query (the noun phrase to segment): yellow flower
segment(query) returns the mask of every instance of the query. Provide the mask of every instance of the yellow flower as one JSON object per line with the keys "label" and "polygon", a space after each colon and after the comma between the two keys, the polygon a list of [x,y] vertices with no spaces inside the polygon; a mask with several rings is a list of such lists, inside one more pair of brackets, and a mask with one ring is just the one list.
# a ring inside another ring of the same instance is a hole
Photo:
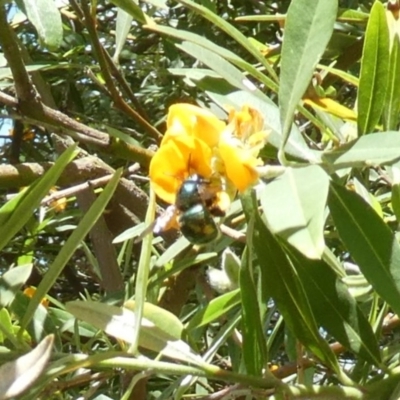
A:
{"label": "yellow flower", "polygon": [[[36,288],[29,286],[23,292],[27,297],[32,298],[36,292]],[[47,298],[43,298],[40,303],[41,304],[45,307],[48,308],[49,304],[49,300]]]}
{"label": "yellow flower", "polygon": [[209,111],[193,105],[181,103],[170,106],[167,119],[167,130],[162,141],[161,146],[169,140],[178,136],[190,136],[199,138],[201,140],[211,148],[215,147],[218,143],[221,131],[225,128],[226,124]]}
{"label": "yellow flower", "polygon": [[[50,203],[51,207],[55,210],[56,213],[61,212],[65,210],[67,206],[67,199],[66,197],[62,197],[51,201]],[[50,195],[51,195],[57,192],[57,191],[56,187],[52,187],[50,190]]]}
{"label": "yellow flower", "polygon": [[264,145],[267,137],[266,133],[261,131],[263,124],[263,119],[257,111],[246,106],[239,112],[231,111],[228,120],[228,125],[219,119],[210,112],[190,104],[176,104],[170,107],[167,119],[167,129],[159,149],[151,161],[149,173],[152,187],[160,198],[170,204],[174,204],[177,191],[185,179],[190,175],[196,173],[207,179],[217,176],[221,187],[221,191],[232,193],[231,187],[242,192],[255,183],[258,178],[257,167],[263,163],[257,158],[260,150]]}
{"label": "yellow flower", "polygon": [[163,144],[153,157],[151,161],[149,173],[152,186],[155,192],[161,199],[170,204],[174,204],[176,194],[183,181],[192,173],[197,173],[206,178],[211,177],[211,159],[212,153],[210,148],[202,141],[196,137],[183,135],[167,141]]}
{"label": "yellow flower", "polygon": [[240,112],[231,111],[229,117],[229,124],[227,128],[220,137],[219,146],[220,157],[224,162],[226,175],[229,179],[239,191],[244,191],[258,180],[258,176],[257,167],[263,165],[262,160],[257,158],[259,152],[266,142],[268,134],[261,130],[263,126],[263,120],[260,114],[255,110],[245,105]]}

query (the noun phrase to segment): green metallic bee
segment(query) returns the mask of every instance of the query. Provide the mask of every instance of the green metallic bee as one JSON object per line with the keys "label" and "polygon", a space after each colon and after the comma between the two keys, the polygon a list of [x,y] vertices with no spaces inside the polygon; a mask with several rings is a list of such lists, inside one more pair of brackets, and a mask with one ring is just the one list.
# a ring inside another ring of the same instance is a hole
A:
{"label": "green metallic bee", "polygon": [[186,211],[179,214],[178,221],[182,233],[192,244],[206,244],[215,240],[219,235],[219,229],[211,214],[203,204],[198,204],[193,206]]}
{"label": "green metallic bee", "polygon": [[219,229],[213,217],[214,216],[223,216],[224,214],[216,205],[215,200],[216,196],[215,187],[213,189],[210,181],[197,174],[188,177],[182,184],[177,194],[175,206],[178,211],[178,222],[182,233],[192,244],[205,244],[211,242],[217,238],[219,234]]}
{"label": "green metallic bee", "polygon": [[183,236],[187,238],[191,243],[200,245],[209,243],[215,240],[219,235],[219,228],[213,217],[221,217],[225,215],[224,211],[219,208],[216,200],[218,191],[209,180],[197,174],[192,174],[182,184],[177,192],[175,204],[168,207],[165,213],[157,219],[153,231],[155,234],[162,233],[170,223],[172,219],[177,217],[178,224]]}

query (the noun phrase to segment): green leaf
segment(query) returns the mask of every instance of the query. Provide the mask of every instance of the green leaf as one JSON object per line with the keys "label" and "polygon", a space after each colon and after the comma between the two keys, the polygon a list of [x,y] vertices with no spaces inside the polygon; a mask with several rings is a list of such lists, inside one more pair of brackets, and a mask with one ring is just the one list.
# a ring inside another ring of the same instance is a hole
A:
{"label": "green leaf", "polygon": [[363,198],[376,212],[382,219],[384,215],[381,204],[374,195],[374,194],[369,191],[359,179],[355,178],[352,181],[352,190],[353,190]]}
{"label": "green leaf", "polygon": [[292,265],[289,261],[280,245],[273,235],[266,227],[258,215],[256,217],[253,236],[254,245],[260,265],[263,270],[263,283],[267,288],[289,328],[303,345],[313,353],[334,371],[340,375],[340,368],[334,354],[325,340],[321,337],[309,303],[306,295],[296,272]]}
{"label": "green leaf", "polygon": [[217,27],[226,33],[230,36],[246,50],[263,66],[271,77],[275,80],[277,80],[277,77],[275,71],[257,47],[253,44],[251,40],[244,35],[230,23],[223,18],[217,15],[207,8],[194,2],[190,0],[177,0],[178,3],[182,4],[191,9],[203,17],[210,21],[213,25]]}
{"label": "green leaf", "polygon": [[53,262],[44,276],[28,306],[21,322],[21,333],[33,317],[35,310],[40,303],[41,299],[46,295],[57,279],[66,264],[73,255],[76,249],[92,228],[98,219],[103,213],[117,186],[121,175],[121,170],[117,170],[102,192],[82,218],[79,224],[61,248],[56,258]]}
{"label": "green leaf", "polygon": [[343,283],[346,285],[347,289],[352,297],[360,303],[371,300],[373,296],[374,292],[372,287],[363,275],[349,275],[342,278]]}
{"label": "green leaf", "polygon": [[327,0],[292,0],[287,13],[281,57],[281,74],[279,92],[279,105],[281,116],[283,141],[281,146],[282,150],[286,143],[292,123],[294,113],[312,78],[315,67],[323,53],[332,34],[337,12],[337,1]]}
{"label": "green leaf", "polygon": [[113,57],[114,62],[118,64],[119,60],[119,56],[126,41],[126,39],[131,28],[132,20],[133,22],[133,17],[124,10],[119,8],[117,12],[116,28],[115,51]]}
{"label": "green leaf", "polygon": [[360,86],[359,85],[359,78],[347,72],[340,69],[335,68],[329,65],[329,66],[321,64],[318,64],[317,67],[329,74],[339,77],[344,81],[356,87]]}
{"label": "green leaf", "polygon": [[[83,320],[104,331],[109,335],[125,341],[131,344],[137,325],[134,312],[124,307],[120,308],[115,306],[94,302],[73,301],[66,304],[66,309],[76,317]],[[204,363],[201,358],[191,350],[187,343],[174,336],[171,332],[167,332],[163,326],[157,326],[153,322],[146,318],[142,318],[140,328],[139,345],[145,348],[161,354],[170,358],[199,365],[203,365]]]}
{"label": "green leaf", "polygon": [[[35,342],[39,342],[44,339],[47,335],[54,334],[54,343],[57,350],[62,348],[60,335],[54,321],[49,316],[49,310],[40,303],[33,313],[32,319],[27,326],[26,330],[29,334],[31,339]],[[15,317],[16,315],[21,322],[24,316],[31,299],[21,292],[17,292],[14,300],[10,307],[10,309]],[[18,339],[22,341],[23,328],[18,333]]]}
{"label": "green leaf", "polygon": [[[147,293],[149,275],[150,271],[152,250],[152,241],[153,237],[152,232],[143,239],[139,262],[139,264],[136,272],[130,280],[131,286],[135,281],[135,295],[136,305],[135,310],[136,330],[132,338],[132,345],[129,350],[136,355],[139,341],[141,322]],[[150,195],[148,208],[146,213],[145,222],[146,226],[150,226],[154,220],[156,207],[156,196],[154,190],[151,190]]]}
{"label": "green leaf", "polygon": [[392,208],[398,222],[400,221],[400,163],[395,163],[391,168],[392,176],[393,176],[391,200]]}
{"label": "green leaf", "polygon": [[36,30],[42,43],[50,49],[53,50],[57,49],[61,44],[63,37],[63,33],[61,16],[54,0],[18,0],[17,2],[20,7],[25,13],[30,22],[32,23]]}
{"label": "green leaf", "polygon": [[30,352],[12,361],[3,364],[0,368],[0,400],[12,399],[21,394],[31,386],[43,373],[49,361],[53,344],[53,336],[49,335]]}
{"label": "green leaf", "polygon": [[325,209],[329,186],[329,177],[319,166],[309,166],[304,168],[287,168],[284,174],[274,180],[261,189],[259,193],[260,202],[268,225],[271,231],[286,240],[309,258],[317,259],[321,257],[325,247],[324,236]]}
{"label": "green leaf", "polygon": [[72,314],[64,310],[57,308],[49,308],[48,312],[55,324],[59,327],[58,330],[60,333],[67,332],[74,334],[78,332],[79,336],[91,338],[95,337],[99,330],[86,322],[80,320],[77,325],[75,320]]}
{"label": "green leaf", "polygon": [[372,7],[366,31],[361,66],[359,88],[357,107],[358,109],[358,130],[360,135],[372,132],[379,121],[383,109],[388,82],[389,64],[389,32],[386,19],[384,6],[380,1],[376,1]]}
{"label": "green leaf", "polygon": [[32,264],[18,266],[4,273],[0,278],[0,308],[5,307],[12,303],[14,299],[16,294],[26,282],[30,276],[32,271]]}
{"label": "green leaf", "polygon": [[261,376],[266,364],[267,358],[266,338],[263,330],[260,309],[257,296],[256,286],[253,280],[252,261],[252,255],[247,246],[242,257],[242,264],[240,272],[240,286],[242,305],[242,325],[243,347],[243,357],[248,375]]}
{"label": "green leaf", "polygon": [[[55,64],[42,64],[26,65],[25,67],[28,72],[31,72],[43,70],[53,70],[60,69],[64,67],[68,67],[68,63],[60,63],[62,62]],[[11,68],[5,67],[1,68],[0,69],[0,81],[2,80],[9,79],[13,79]],[[12,85],[12,82],[9,83]]]}
{"label": "green leaf", "polygon": [[123,10],[134,18],[141,23],[145,24],[150,22],[149,17],[145,14],[135,0],[110,0],[110,2],[114,4]]}
{"label": "green leaf", "polygon": [[356,301],[350,294],[345,285],[325,262],[320,260],[310,260],[295,249],[288,246],[286,248],[289,253],[308,298],[313,313],[316,319],[317,323],[321,325],[344,346],[352,351],[359,356],[376,365],[380,364],[380,356],[379,349],[375,335],[370,324],[358,306]]}
{"label": "green leaf", "polygon": [[152,24],[145,27],[159,33],[164,34],[189,42],[196,44],[222,57],[231,63],[247,72],[269,88],[276,92],[278,89],[278,85],[271,79],[250,63],[243,59],[233,52],[223,47],[217,45],[203,36],[187,31],[180,29],[175,29],[171,27]]}
{"label": "green leaf", "polygon": [[400,247],[394,234],[373,209],[359,195],[331,182],[328,204],[334,221],[340,237],[364,275],[378,293],[393,309],[395,313],[400,314],[400,268]]}
{"label": "green leaf", "polygon": [[370,134],[359,138],[345,144],[332,151],[324,151],[321,157],[324,164],[330,169],[334,170],[351,167],[358,168],[367,167],[373,165],[380,165],[391,164],[400,159],[400,132],[396,131],[389,131]]}
{"label": "green leaf", "polygon": [[[170,336],[176,339],[181,339],[183,330],[183,325],[179,318],[175,315],[168,311],[151,303],[144,302],[143,307],[143,317],[144,317]],[[130,300],[124,303],[124,307],[134,312],[138,303],[137,301]]]}
{"label": "green leaf", "polygon": [[210,323],[225,315],[233,308],[240,304],[240,292],[238,289],[217,297],[209,302],[206,307],[201,309],[194,314],[185,330],[189,331],[194,330]]}
{"label": "green leaf", "polygon": [[222,77],[229,83],[240,90],[253,92],[257,95],[262,96],[262,92],[243,75],[243,73],[230,63],[220,56],[209,50],[196,44],[188,42],[184,42],[180,45],[175,46],[179,48],[206,65]]}
{"label": "green leaf", "polygon": [[264,333],[262,317],[264,312],[265,293],[261,290],[256,290],[260,288],[256,279],[257,275],[254,270],[253,239],[252,233],[254,230],[254,216],[257,215],[257,200],[254,192],[249,191],[242,195],[240,199],[247,219],[247,244],[242,255],[242,259],[239,274],[239,284],[241,293],[242,311],[243,360],[248,374],[257,376],[261,376],[266,365],[268,358],[265,333]]}
{"label": "green leaf", "polygon": [[32,216],[35,209],[39,206],[41,201],[55,184],[68,163],[72,161],[77,154],[76,146],[72,146],[63,153],[52,167],[46,172],[44,176],[37,181],[26,190],[22,192],[1,207],[0,212],[0,250],[4,248],[8,243],[21,229]]}
{"label": "green leaf", "polygon": [[400,103],[400,39],[398,35],[394,36],[393,44],[390,55],[388,87],[384,107],[384,130],[395,130],[397,127],[399,119]]}
{"label": "green leaf", "polygon": [[0,308],[0,344],[3,345],[4,341],[7,337],[14,338],[14,328],[10,313],[9,312],[6,308],[2,308],[1,310]]}

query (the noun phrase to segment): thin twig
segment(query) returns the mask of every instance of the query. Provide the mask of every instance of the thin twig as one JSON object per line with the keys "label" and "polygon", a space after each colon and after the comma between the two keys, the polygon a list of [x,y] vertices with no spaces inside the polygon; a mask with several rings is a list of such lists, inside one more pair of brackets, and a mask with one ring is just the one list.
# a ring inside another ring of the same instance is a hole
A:
{"label": "thin twig", "polygon": [[221,232],[225,235],[237,241],[244,243],[246,243],[246,235],[241,232],[238,231],[223,224],[221,224],[220,227]]}
{"label": "thin twig", "polygon": [[[117,66],[112,58],[109,53],[105,51],[104,55],[111,69],[112,74],[119,84],[129,99],[140,114],[145,120],[150,121],[146,111],[141,105],[134,94],[124,76],[120,69]],[[157,138],[160,139],[160,137]]]}
{"label": "thin twig", "polygon": [[[65,197],[69,197],[74,195],[87,189],[90,187],[95,188],[102,186],[108,183],[113,176],[113,174],[109,174],[102,177],[91,180],[74,186],[69,188],[57,191],[46,197],[41,201],[41,206],[46,206],[55,201]],[[127,175],[135,172],[140,169],[139,164],[134,164],[125,171],[123,175]]]}
{"label": "thin twig", "polygon": [[116,87],[111,73],[109,69],[109,63],[106,56],[106,52],[99,40],[96,27],[96,23],[90,10],[87,1],[83,0],[81,4],[84,15],[86,24],[92,44],[93,50],[99,63],[104,80],[108,90],[110,93],[116,107],[138,123],[154,138],[159,141],[161,140],[162,136],[158,130],[154,127],[125,101]]}

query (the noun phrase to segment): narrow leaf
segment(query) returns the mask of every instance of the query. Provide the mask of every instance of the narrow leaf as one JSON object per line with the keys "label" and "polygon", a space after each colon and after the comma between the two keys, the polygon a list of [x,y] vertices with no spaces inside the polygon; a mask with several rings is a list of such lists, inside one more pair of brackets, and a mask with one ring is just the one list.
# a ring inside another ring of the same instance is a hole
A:
{"label": "narrow leaf", "polygon": [[319,166],[309,166],[304,168],[287,168],[285,173],[268,184],[260,191],[259,196],[268,225],[272,232],[286,240],[309,258],[320,259],[325,247],[324,234],[325,209],[329,186],[329,177]]}
{"label": "narrow leaf", "polygon": [[290,246],[285,247],[290,255],[308,298],[314,315],[318,324],[322,326],[343,345],[366,360],[376,365],[380,364],[380,356],[379,349],[375,335],[370,324],[362,312],[358,307],[356,300],[351,296],[347,289],[345,284],[340,280],[333,270],[322,260],[311,260],[306,257]]}
{"label": "narrow leaf", "polygon": [[6,308],[1,308],[0,311],[0,344],[3,345],[5,340],[8,338],[13,345],[15,341],[16,348],[20,344],[15,340],[13,324],[10,313]]}
{"label": "narrow leaf", "polygon": [[32,271],[32,264],[18,266],[4,273],[0,278],[0,308],[5,307],[12,303],[14,299],[16,294],[26,282],[30,276]]}
{"label": "narrow leaf", "polygon": [[329,198],[329,207],[340,237],[366,278],[371,284],[379,295],[393,308],[394,312],[400,315],[400,268],[400,247],[395,236],[391,230],[372,208],[359,195],[331,182]]}
{"label": "narrow leaf", "polygon": [[144,23],[149,23],[150,21],[149,17],[145,14],[137,3],[133,0],[111,0],[110,2],[114,4],[126,12],[134,18],[141,23],[146,24]]}
{"label": "narrow leaf", "polygon": [[60,13],[54,0],[18,0],[19,4],[26,14],[29,20],[34,26],[39,36],[41,42],[46,46],[53,50],[57,49],[61,44],[63,36],[62,22]]}
{"label": "narrow leaf", "polygon": [[50,357],[53,344],[53,336],[49,335],[34,349],[28,353],[20,357],[13,361],[7,362],[0,367],[0,400],[5,400],[13,398],[21,394],[32,385],[42,375]]}
{"label": "narrow leaf", "polygon": [[255,282],[253,281],[252,262],[252,255],[249,251],[249,247],[247,247],[242,257],[242,264],[240,272],[240,286],[242,305],[242,324],[243,346],[243,357],[246,368],[248,374],[257,376],[261,376],[267,360],[266,338],[263,331],[262,323]]}
{"label": "narrow leaf", "polygon": [[246,246],[243,253],[241,263],[239,274],[239,283],[241,295],[242,311],[243,360],[248,374],[259,376],[264,372],[268,358],[266,338],[263,325],[263,317],[265,313],[265,302],[267,295],[261,283],[261,279],[255,270],[254,256],[253,237],[255,215],[257,215],[258,202],[254,191],[247,191],[240,198],[247,222],[247,233]]}
{"label": "narrow leaf", "polygon": [[269,88],[276,92],[278,88],[277,84],[253,65],[226,48],[219,46],[210,40],[209,40],[203,36],[187,31],[170,27],[152,24],[145,27],[159,33],[164,34],[186,41],[193,43],[205,48],[222,57],[236,66],[247,72]]}
{"label": "narrow leaf", "polygon": [[[40,303],[33,313],[33,317],[29,324],[27,325],[26,330],[32,341],[38,343],[50,334],[54,334],[53,342],[56,349],[59,350],[62,348],[60,336],[56,325],[52,318],[49,318],[49,310]],[[20,291],[17,292],[14,300],[9,308],[13,315],[17,317],[18,320],[22,320],[30,301],[29,297]],[[23,340],[26,339],[20,336],[19,339]],[[17,334],[23,333],[21,330]]]}
{"label": "narrow leaf", "polygon": [[398,128],[400,105],[400,39],[397,33],[394,37],[393,44],[391,49],[389,69],[388,76],[389,76],[387,93],[384,106],[384,130],[394,130]]}
{"label": "narrow leaf", "polygon": [[286,19],[285,26],[284,38],[281,57],[281,75],[279,91],[279,106],[281,113],[282,130],[284,139],[282,143],[281,149],[283,149],[286,143],[292,123],[295,110],[299,102],[306,90],[310,82],[316,66],[325,49],[333,31],[333,28],[337,13],[338,1],[326,0],[293,0],[289,7]]}
{"label": "narrow leaf", "polygon": [[312,96],[304,99],[304,103],[316,109],[321,110],[345,120],[349,120],[356,121],[357,117],[356,113],[351,109],[350,109],[336,101],[330,98],[326,97],[321,98],[316,96]]}
{"label": "narrow leaf", "polygon": [[7,244],[20,230],[31,217],[35,209],[39,206],[42,199],[55,184],[68,163],[77,155],[76,146],[72,146],[61,155],[56,162],[45,174],[45,175],[33,184],[25,191],[19,194],[3,206],[0,210],[0,250],[4,248]]}
{"label": "narrow leaf", "polygon": [[114,62],[118,64],[119,60],[119,56],[125,43],[132,24],[133,18],[132,16],[122,9],[118,9],[117,13],[116,28],[116,32],[115,51],[113,57]]}
{"label": "narrow leaf", "polygon": [[317,325],[312,312],[303,288],[293,267],[287,258],[281,246],[264,224],[258,215],[256,219],[253,239],[255,248],[260,265],[263,270],[262,275],[264,279],[263,285],[265,285],[273,298],[287,325],[300,342],[337,373],[341,372],[335,356],[325,340],[320,336]]}
{"label": "narrow leaf", "polygon": [[241,90],[262,94],[242,73],[242,72],[225,59],[203,47],[199,46],[195,43],[184,42],[180,45],[176,45],[176,46],[203,63],[216,72],[228,82],[235,87]]}
{"label": "narrow leaf", "polygon": [[177,0],[177,2],[189,8],[208,20],[214,25],[226,33],[231,37],[254,57],[266,70],[271,77],[275,80],[277,80],[276,72],[265,57],[253,43],[250,39],[245,36],[242,32],[235,28],[233,24],[227,21],[222,17],[214,13],[208,8],[201,5],[191,0]]}
{"label": "narrow leaf", "polygon": [[[181,338],[183,330],[183,325],[178,317],[167,310],[146,301],[143,305],[143,316],[166,333],[172,337],[177,339]],[[134,312],[138,301],[129,300],[124,303],[124,307]]]}
{"label": "narrow leaf", "polygon": [[325,151],[322,155],[322,160],[327,167],[331,169],[338,169],[351,167],[356,168],[360,168],[373,165],[380,165],[391,164],[400,159],[400,132],[396,131],[389,131],[370,134],[359,138],[345,144],[332,151]]}
{"label": "narrow leaf", "polygon": [[[134,280],[136,280],[135,289],[135,293],[136,305],[135,310],[136,330],[132,339],[132,346],[130,347],[130,351],[135,354],[137,351],[139,340],[141,322],[147,293],[148,281],[150,270],[152,250],[152,243],[153,235],[151,233],[143,239],[139,262],[138,268],[135,275],[131,279],[130,281],[133,286]],[[150,193],[149,205],[146,213],[145,222],[146,226],[150,226],[155,217],[156,203],[156,195],[152,189]]]}
{"label": "narrow leaf", "polygon": [[[83,320],[104,331],[108,334],[132,344],[134,333],[137,329],[137,324],[134,312],[128,309],[95,302],[72,301],[66,304],[66,309],[76,317]],[[164,355],[173,359],[196,364],[203,364],[202,358],[195,354],[185,342],[167,332],[146,318],[142,318],[140,328],[139,345],[145,348]]]}
{"label": "narrow leaf", "polygon": [[400,222],[400,164],[396,163],[391,167],[392,177],[392,189],[391,200],[392,208],[398,222]]}
{"label": "narrow leaf", "polygon": [[235,290],[217,297],[209,302],[206,307],[200,310],[194,314],[186,328],[188,331],[199,328],[208,324],[227,314],[230,310],[240,304],[240,290]]}
{"label": "narrow leaf", "polygon": [[58,330],[60,333],[67,332],[74,334],[78,333],[79,336],[91,338],[97,335],[98,329],[86,322],[80,320],[77,325],[75,318],[68,312],[64,310],[57,308],[49,308],[49,315],[51,316],[51,320],[58,326]]}
{"label": "narrow leaf", "polygon": [[379,121],[383,108],[388,83],[389,61],[389,32],[386,20],[384,6],[380,1],[376,1],[372,7],[366,31],[362,58],[361,63],[359,90],[357,106],[358,108],[358,130],[360,135],[372,132]]}
{"label": "narrow leaf", "polygon": [[23,330],[32,319],[36,308],[40,303],[41,299],[45,296],[57,279],[66,264],[73,255],[77,247],[86,236],[97,220],[102,215],[118,184],[121,174],[121,170],[117,170],[106,186],[103,191],[95,201],[91,207],[82,218],[79,224],[64,244],[61,249],[56,258],[44,276],[28,306],[21,322],[21,335]]}

